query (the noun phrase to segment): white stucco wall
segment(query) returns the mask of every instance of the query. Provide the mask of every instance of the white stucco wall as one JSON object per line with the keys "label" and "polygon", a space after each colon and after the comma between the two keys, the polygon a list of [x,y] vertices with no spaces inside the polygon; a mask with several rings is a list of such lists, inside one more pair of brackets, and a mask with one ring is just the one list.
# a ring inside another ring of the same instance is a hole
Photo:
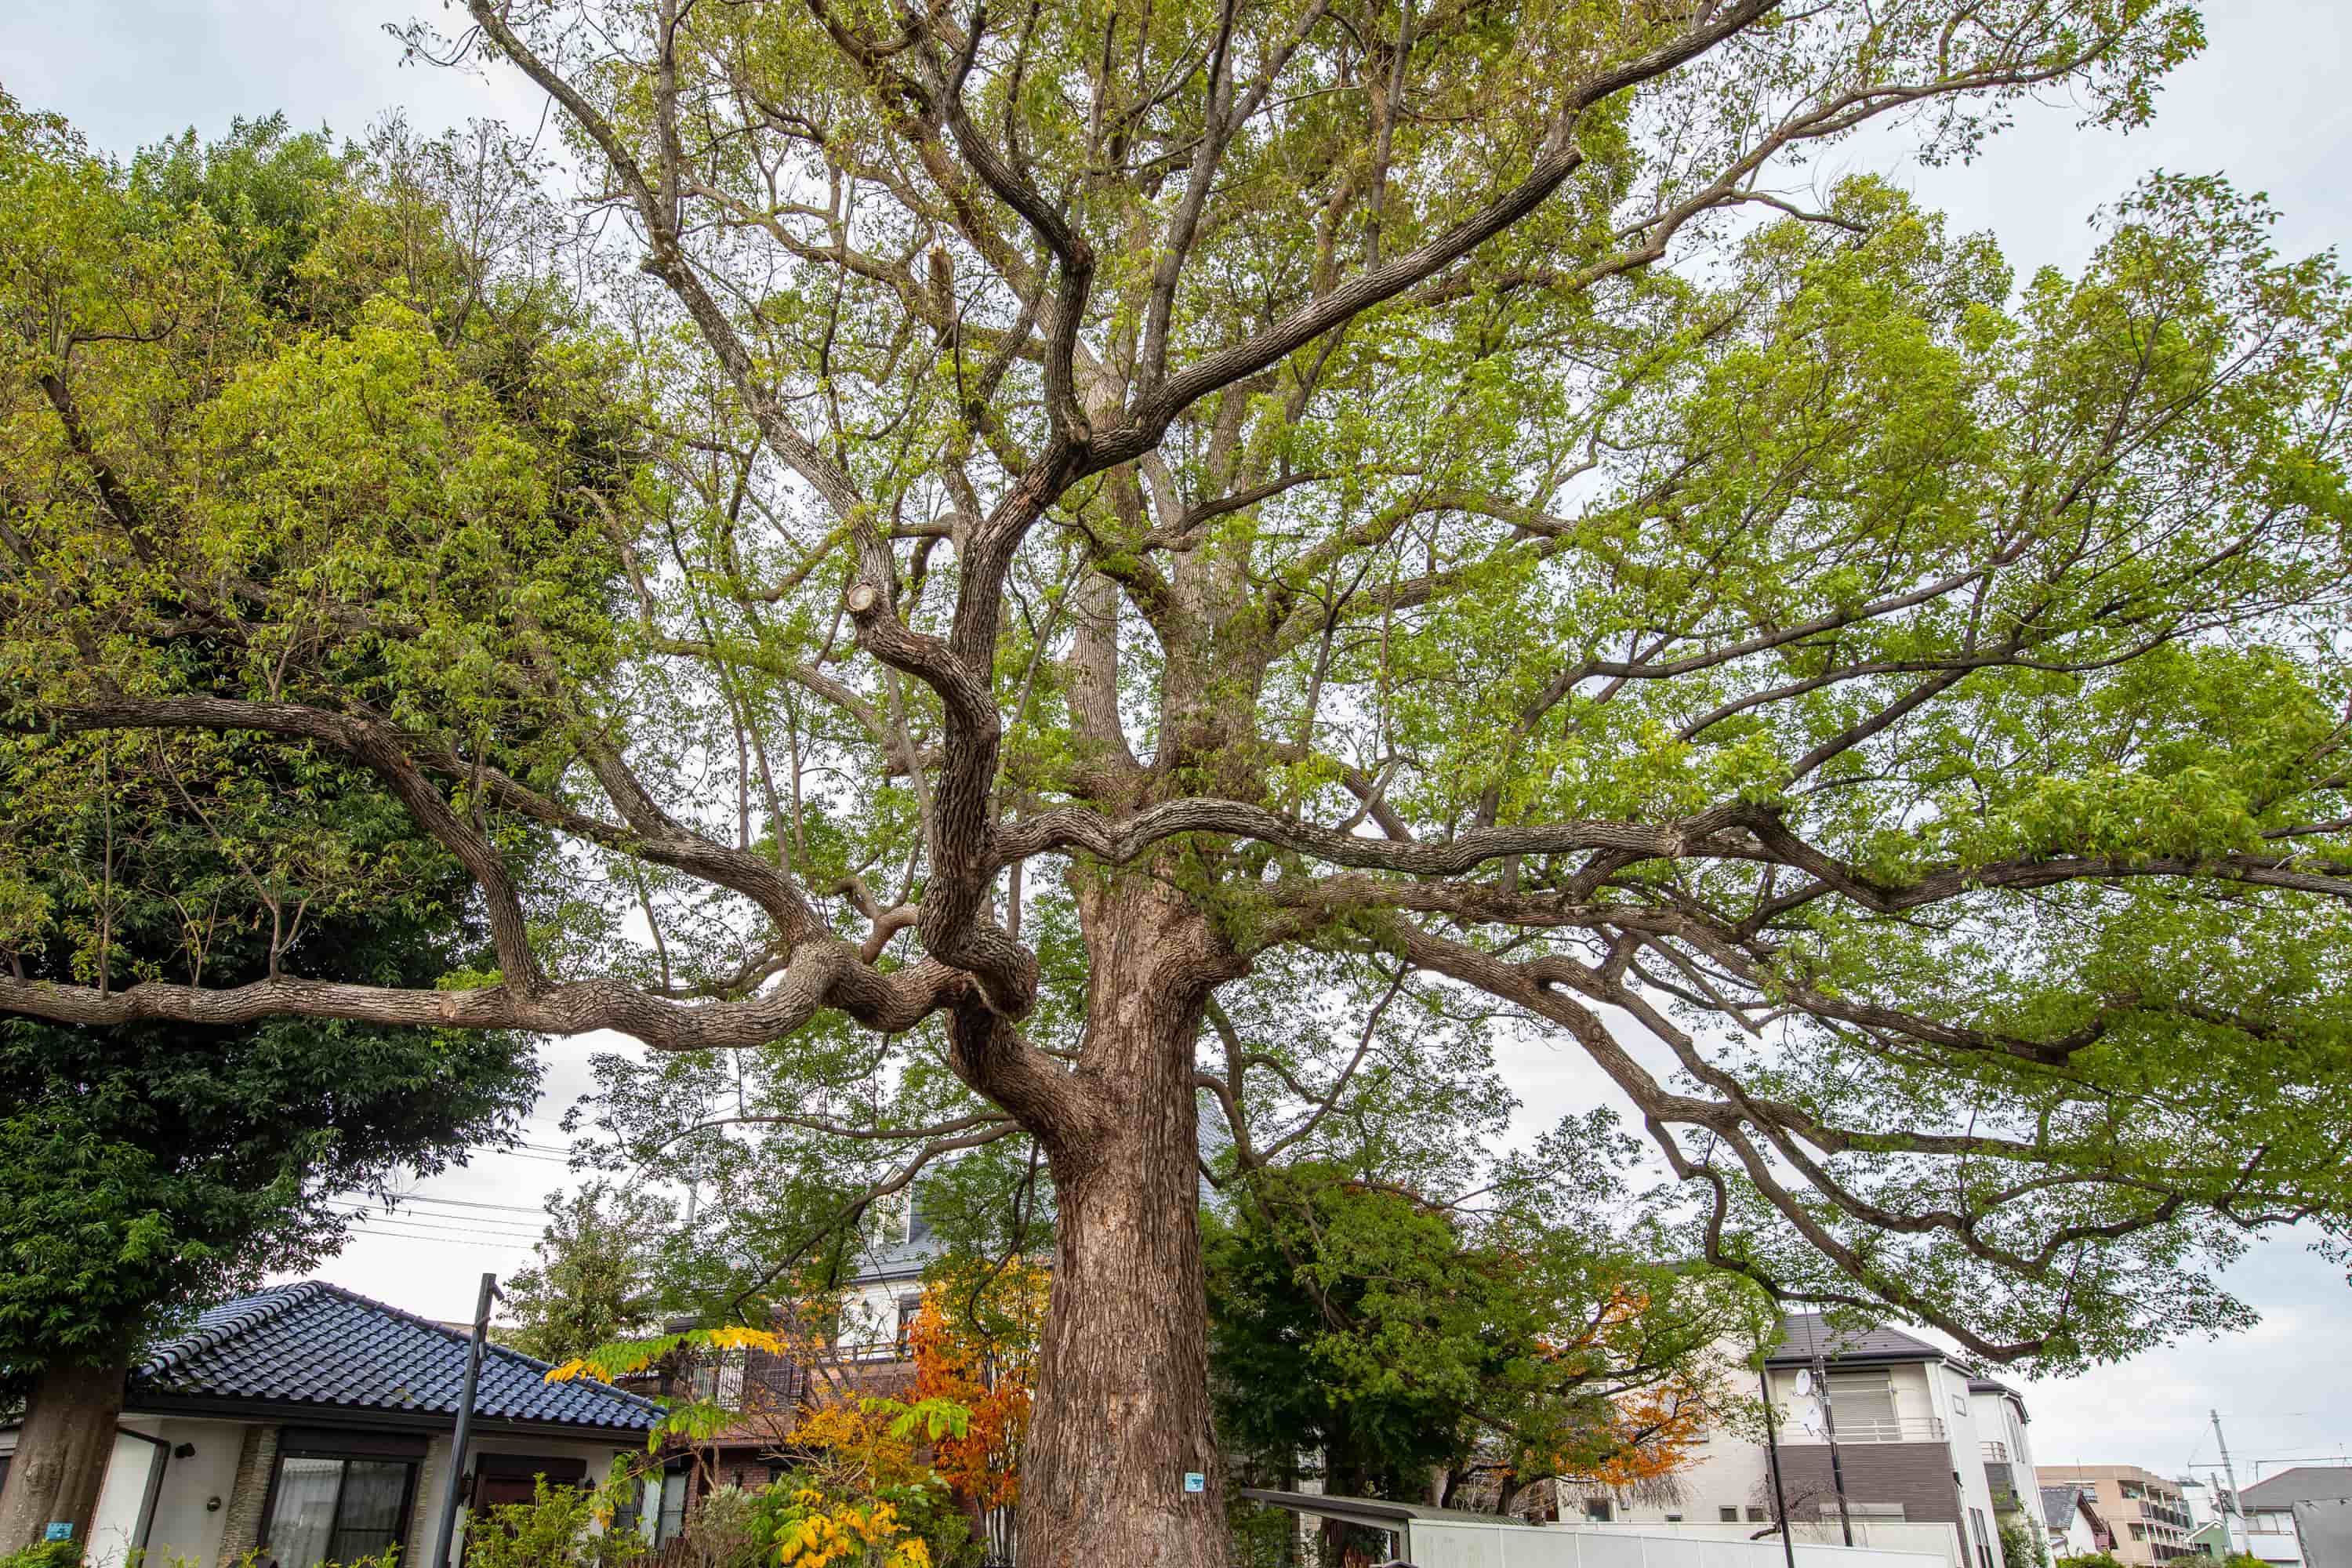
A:
{"label": "white stucco wall", "polygon": [[[153,1434],[176,1448],[186,1445],[194,1451],[169,1458],[146,1542],[148,1568],[163,1568],[180,1561],[200,1565],[212,1563],[217,1555],[245,1431],[243,1424],[225,1421],[131,1417],[123,1424]],[[220,1507],[207,1506],[217,1498]]]}
{"label": "white stucco wall", "polygon": [[854,1289],[845,1294],[839,1339],[844,1349],[870,1352],[884,1352],[895,1344],[898,1320],[898,1301],[902,1296],[919,1296],[923,1289],[919,1279],[876,1282]]}
{"label": "white stucco wall", "polygon": [[1982,1440],[1964,1373],[1946,1363],[1923,1367],[1940,1409],[1936,1413],[1945,1421],[1952,1465],[1959,1479],[1963,1531],[1972,1552],[1978,1547],[1974,1515],[1981,1520],[1985,1546],[1993,1568],[2002,1568],[1998,1534],[1998,1520],[1982,1459]]}
{"label": "white stucco wall", "polygon": [[[1740,1521],[1746,1521],[1748,1510],[1769,1495],[1767,1481],[1769,1460],[1765,1448],[1727,1431],[1713,1430],[1696,1448],[1692,1464],[1675,1477],[1680,1500],[1662,1503],[1627,1502],[1615,1508],[1615,1519],[1624,1522],[1666,1522],[1674,1515],[1693,1522],[1718,1521],[1722,1507],[1737,1508]],[[1563,1519],[1580,1507],[1580,1502],[1562,1501]]]}

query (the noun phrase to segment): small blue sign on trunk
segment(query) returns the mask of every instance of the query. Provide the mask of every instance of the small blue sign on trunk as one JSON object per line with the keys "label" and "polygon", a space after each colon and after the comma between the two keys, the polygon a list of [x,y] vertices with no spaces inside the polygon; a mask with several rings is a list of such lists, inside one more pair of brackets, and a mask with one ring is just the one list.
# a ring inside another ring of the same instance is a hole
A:
{"label": "small blue sign on trunk", "polygon": [[72,1540],[73,1527],[71,1521],[50,1521],[46,1524],[44,1538],[45,1542],[67,1542]]}
{"label": "small blue sign on trunk", "polygon": [[1184,1489],[1187,1494],[1203,1494],[1205,1490],[1205,1475],[1199,1472],[1187,1472],[1184,1477]]}

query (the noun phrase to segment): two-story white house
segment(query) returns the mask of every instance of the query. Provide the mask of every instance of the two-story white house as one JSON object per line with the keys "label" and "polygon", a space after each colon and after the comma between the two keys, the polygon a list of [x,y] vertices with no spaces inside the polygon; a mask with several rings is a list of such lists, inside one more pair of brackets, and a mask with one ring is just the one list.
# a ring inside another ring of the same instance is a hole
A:
{"label": "two-story white house", "polygon": [[[1767,1358],[1763,1379],[1725,1392],[1751,1399],[1769,1384],[1778,1428],[1782,1498],[1800,1540],[1841,1541],[1840,1491],[1856,1543],[1943,1552],[1955,1568],[2031,1568],[2003,1562],[1999,1542],[1999,1520],[2011,1514],[2031,1521],[2038,1537],[2046,1530],[2033,1473],[2025,1404],[2017,1391],[1982,1375],[1958,1357],[1898,1329],[1834,1331],[1816,1314],[1792,1314],[1782,1321],[1780,1342]],[[1774,1530],[1778,1513],[1766,1444],[1726,1428],[1709,1433],[1694,1464],[1643,1497],[1607,1495],[1570,1483],[1561,1489],[1562,1519],[1674,1527],[1685,1534],[1748,1536]],[[1832,1467],[1829,1436],[1833,1422],[1839,1457]]]}

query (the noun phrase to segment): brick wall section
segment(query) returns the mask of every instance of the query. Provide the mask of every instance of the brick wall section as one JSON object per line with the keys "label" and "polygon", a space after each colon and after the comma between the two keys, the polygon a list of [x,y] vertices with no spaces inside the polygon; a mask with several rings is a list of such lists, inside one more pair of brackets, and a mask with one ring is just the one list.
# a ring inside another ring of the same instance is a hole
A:
{"label": "brick wall section", "polygon": [[445,1454],[445,1447],[428,1446],[427,1453],[418,1467],[414,1504],[405,1542],[399,1561],[404,1564],[427,1565],[436,1541],[441,1482],[438,1471]]}
{"label": "brick wall section", "polygon": [[[1902,1504],[1907,1521],[1960,1523],[1959,1507],[1948,1447],[1941,1443],[1841,1444],[1840,1456],[1849,1503]],[[1791,1516],[1800,1521],[1835,1517],[1835,1490],[1827,1445],[1783,1445],[1780,1453]]]}
{"label": "brick wall section", "polygon": [[279,1428],[274,1426],[252,1425],[246,1427],[236,1474],[228,1500],[218,1561],[222,1568],[228,1568],[258,1547],[263,1514],[278,1450]]}

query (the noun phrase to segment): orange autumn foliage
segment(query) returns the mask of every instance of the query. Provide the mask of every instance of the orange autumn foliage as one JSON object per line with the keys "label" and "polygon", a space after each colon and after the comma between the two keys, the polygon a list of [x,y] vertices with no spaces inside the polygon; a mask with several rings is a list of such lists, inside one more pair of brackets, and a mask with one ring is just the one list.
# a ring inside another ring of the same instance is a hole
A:
{"label": "orange autumn foliage", "polygon": [[1615,1488],[1625,1488],[1677,1471],[1696,1457],[1693,1450],[1705,1437],[1709,1405],[1700,1391],[1684,1381],[1675,1380],[1617,1398],[1615,1426],[1622,1443],[1613,1456],[1591,1469],[1591,1478]]}
{"label": "orange autumn foliage", "polygon": [[916,1368],[913,1398],[950,1400],[971,1413],[964,1436],[942,1437],[934,1446],[934,1466],[951,1489],[984,1511],[1013,1508],[1020,1495],[1018,1464],[1029,1421],[1038,1352],[1050,1288],[1045,1269],[1016,1258],[999,1270],[972,1269],[936,1280],[926,1290],[921,1309],[909,1329],[909,1343]]}
{"label": "orange autumn foliage", "polygon": [[[1586,1434],[1586,1444],[1606,1443],[1608,1451],[1598,1459],[1550,1454],[1549,1466],[1523,1468],[1565,1472],[1622,1490],[1676,1472],[1696,1460],[1697,1445],[1704,1439],[1712,1410],[1702,1383],[1688,1375],[1671,1375],[1657,1383],[1614,1395],[1605,1427]],[[1643,1318],[1653,1303],[1649,1293],[1633,1281],[1619,1281],[1585,1327],[1546,1349],[1554,1360],[1580,1359],[1601,1367],[1623,1359],[1640,1343]]]}

